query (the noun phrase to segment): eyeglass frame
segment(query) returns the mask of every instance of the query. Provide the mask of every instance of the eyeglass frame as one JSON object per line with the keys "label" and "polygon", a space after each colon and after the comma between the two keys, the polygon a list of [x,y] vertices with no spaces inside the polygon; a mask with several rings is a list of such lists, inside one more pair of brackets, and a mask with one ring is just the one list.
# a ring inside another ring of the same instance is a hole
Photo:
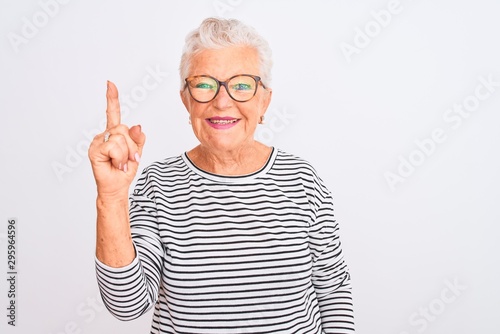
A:
{"label": "eyeglass frame", "polygon": [[[259,83],[261,84],[264,89],[267,89],[265,85],[263,84],[260,76],[253,75],[249,74],[238,74],[231,77],[225,81],[221,81],[216,78],[209,75],[202,75],[192,76],[185,78],[186,84],[184,89],[187,88],[191,97],[198,103],[208,103],[212,101],[216,98],[220,91],[221,86],[224,86],[229,97],[234,101],[242,103],[250,101],[256,94],[258,89]],[[235,78],[240,76],[247,76],[252,78],[256,81],[256,86],[253,95],[247,100],[243,101],[239,101],[234,98],[231,94],[228,87],[228,82]],[[201,101],[194,98],[191,92],[189,83],[187,79],[201,78],[199,77],[203,77],[212,79],[218,84],[216,92],[213,97],[213,98],[207,101]]]}

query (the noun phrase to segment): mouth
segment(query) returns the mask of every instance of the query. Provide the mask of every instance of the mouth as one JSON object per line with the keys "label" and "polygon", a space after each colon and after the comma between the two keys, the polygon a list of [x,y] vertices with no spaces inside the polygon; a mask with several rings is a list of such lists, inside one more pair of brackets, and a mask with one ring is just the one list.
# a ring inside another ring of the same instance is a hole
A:
{"label": "mouth", "polygon": [[223,125],[235,123],[236,122],[240,120],[236,119],[226,119],[214,118],[211,118],[207,119],[210,123],[215,124],[219,124]]}
{"label": "mouth", "polygon": [[240,119],[229,117],[215,117],[211,118],[207,118],[206,120],[208,124],[212,127],[216,129],[226,129],[230,128],[235,125],[240,121]]}

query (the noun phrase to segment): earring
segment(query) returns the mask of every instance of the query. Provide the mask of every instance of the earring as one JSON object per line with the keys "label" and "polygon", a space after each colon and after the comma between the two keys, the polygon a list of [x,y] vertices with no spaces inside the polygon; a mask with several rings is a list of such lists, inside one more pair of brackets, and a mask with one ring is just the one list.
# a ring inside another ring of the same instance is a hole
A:
{"label": "earring", "polygon": [[191,124],[192,124],[191,120],[191,116],[189,116],[188,123]]}
{"label": "earring", "polygon": [[260,118],[260,120],[259,124],[265,124],[265,117],[263,114]]}

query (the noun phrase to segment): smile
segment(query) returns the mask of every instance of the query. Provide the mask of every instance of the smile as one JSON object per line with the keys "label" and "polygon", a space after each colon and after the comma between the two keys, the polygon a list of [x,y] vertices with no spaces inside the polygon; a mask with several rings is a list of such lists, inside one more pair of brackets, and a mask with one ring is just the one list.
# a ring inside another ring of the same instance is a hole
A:
{"label": "smile", "polygon": [[236,125],[240,120],[240,119],[229,117],[215,117],[211,118],[207,118],[206,121],[212,128],[220,130],[228,129]]}
{"label": "smile", "polygon": [[209,122],[213,124],[229,124],[234,123],[238,121],[238,119],[208,119]]}

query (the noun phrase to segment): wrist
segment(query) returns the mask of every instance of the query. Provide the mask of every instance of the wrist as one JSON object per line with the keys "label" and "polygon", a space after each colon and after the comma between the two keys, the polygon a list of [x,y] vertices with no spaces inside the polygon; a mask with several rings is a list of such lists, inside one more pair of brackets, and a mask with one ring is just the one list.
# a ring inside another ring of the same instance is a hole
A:
{"label": "wrist", "polygon": [[124,190],[114,191],[110,192],[106,191],[100,191],[99,188],[97,192],[97,196],[96,200],[98,205],[107,205],[128,204],[128,203],[129,198],[128,189]]}

